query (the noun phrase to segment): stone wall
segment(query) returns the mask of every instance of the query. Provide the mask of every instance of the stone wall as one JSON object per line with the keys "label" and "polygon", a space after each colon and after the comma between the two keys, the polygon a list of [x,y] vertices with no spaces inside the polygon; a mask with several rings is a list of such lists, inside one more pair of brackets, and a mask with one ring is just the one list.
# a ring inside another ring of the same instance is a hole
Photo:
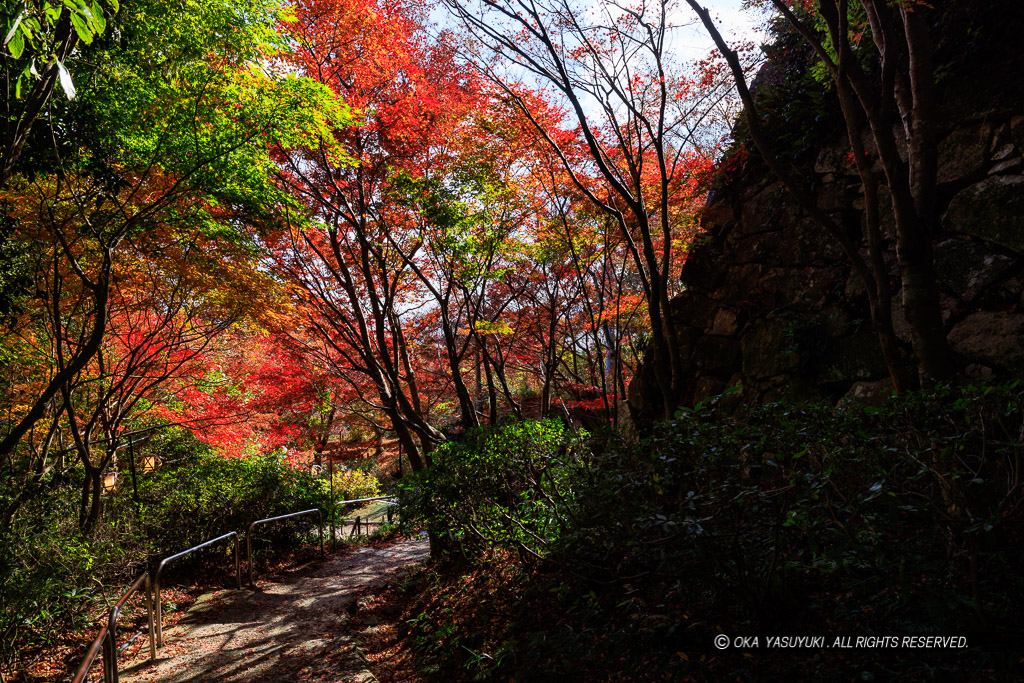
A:
{"label": "stone wall", "polygon": [[[689,369],[684,403],[691,405],[737,386],[727,400],[757,403],[781,399],[828,398],[870,394],[888,385],[887,372],[870,323],[866,297],[837,244],[799,208],[779,182],[763,173],[761,178],[744,177],[712,195],[703,217],[704,235],[692,250],[682,274],[687,291],[672,302],[672,317],[684,345],[682,355]],[[944,319],[957,361],[967,374],[1024,376],[1024,107],[1017,104],[964,115],[961,101],[958,114],[949,110],[939,149],[942,232],[934,241]],[[839,220],[860,224],[863,203],[858,176],[847,155],[848,145],[838,140],[821,147],[810,175],[819,206]],[[655,414],[654,379],[642,368],[630,388],[629,404],[634,416]],[[897,333],[910,354],[909,338],[898,289],[893,300]],[[883,227],[890,241],[893,223],[883,187]],[[893,253],[889,253],[894,285],[899,286]]]}

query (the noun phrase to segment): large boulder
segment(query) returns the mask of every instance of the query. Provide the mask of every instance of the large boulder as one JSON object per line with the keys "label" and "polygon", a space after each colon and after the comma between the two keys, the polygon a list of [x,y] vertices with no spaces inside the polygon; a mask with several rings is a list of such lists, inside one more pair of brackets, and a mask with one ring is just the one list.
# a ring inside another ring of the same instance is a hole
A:
{"label": "large boulder", "polygon": [[764,378],[778,376],[797,369],[799,361],[794,345],[790,327],[785,321],[776,318],[764,320],[754,325],[750,331],[741,339],[742,361],[742,371],[747,377]]}
{"label": "large boulder", "polygon": [[731,374],[740,356],[740,343],[731,337],[706,335],[700,339],[696,346],[693,357],[693,363],[701,373],[713,373],[727,371]]}
{"label": "large boulder", "polygon": [[942,220],[944,229],[951,232],[974,236],[1024,255],[1024,176],[1016,175],[990,177],[961,191],[954,196]]}
{"label": "large boulder", "polygon": [[868,330],[862,330],[852,335],[835,341],[818,360],[816,364],[817,381],[823,384],[872,380],[886,375],[888,371],[875,334]]}
{"label": "large boulder", "polygon": [[975,362],[987,366],[1000,368],[1018,375],[1024,373],[1024,314],[983,311],[970,315],[953,327],[948,337],[951,348],[957,353]]}
{"label": "large boulder", "polygon": [[943,285],[953,294],[963,301],[972,301],[983,291],[1000,280],[1016,262],[1017,260],[984,243],[975,243],[954,239],[942,242],[935,247],[935,262],[937,274]]}
{"label": "large boulder", "polygon": [[980,122],[955,129],[938,144],[938,158],[939,164],[938,183],[956,182],[982,175],[987,161],[987,151],[992,134],[992,126],[986,122]]}

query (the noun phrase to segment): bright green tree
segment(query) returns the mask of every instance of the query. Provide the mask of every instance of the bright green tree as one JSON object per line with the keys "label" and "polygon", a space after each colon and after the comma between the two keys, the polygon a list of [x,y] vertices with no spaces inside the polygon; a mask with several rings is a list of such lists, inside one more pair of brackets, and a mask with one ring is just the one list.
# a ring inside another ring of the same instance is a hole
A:
{"label": "bright green tree", "polygon": [[[134,249],[162,250],[162,245],[212,237],[252,249],[254,229],[288,212],[291,200],[276,187],[274,154],[296,146],[319,147],[330,155],[334,131],[351,123],[349,111],[328,88],[278,66],[287,46],[277,30],[289,18],[279,2],[268,0],[136,0],[122,3],[102,27],[95,18],[88,43],[83,35],[60,63],[74,75],[74,97],[35,128],[45,133],[50,145],[29,146],[21,158],[34,160],[6,179],[1,198],[6,224],[39,258],[29,260],[37,290],[48,295],[26,311],[4,341],[4,348],[19,349],[11,340],[29,328],[53,350],[52,356],[19,391],[20,398],[0,442],[0,456],[9,481],[21,482],[13,490],[41,481],[58,460],[49,453],[46,440],[25,437],[48,432],[44,424],[73,433],[75,450],[94,483],[90,496],[98,496],[100,471],[93,472],[89,434],[80,434],[74,418],[80,403],[73,390],[102,343],[108,324],[110,294],[122,253]],[[7,498],[3,518],[10,518],[18,498]],[[30,52],[27,37],[19,53],[23,61]],[[21,68],[12,52],[5,65]],[[61,17],[39,29],[58,29]],[[20,76],[9,68],[8,81]]]}

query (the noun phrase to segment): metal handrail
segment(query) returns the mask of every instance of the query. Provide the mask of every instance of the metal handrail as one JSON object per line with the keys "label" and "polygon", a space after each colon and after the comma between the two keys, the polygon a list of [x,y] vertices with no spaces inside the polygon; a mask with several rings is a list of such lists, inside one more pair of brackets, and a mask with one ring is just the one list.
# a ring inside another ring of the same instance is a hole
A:
{"label": "metal handrail", "polygon": [[335,504],[335,506],[351,503],[367,502],[385,500],[395,501],[397,499],[393,496],[379,496],[381,497],[376,497],[356,499],[351,500],[337,501]]}
{"label": "metal handrail", "polygon": [[104,680],[109,683],[111,679],[109,660],[110,653],[113,648],[108,645],[109,639],[109,634],[108,625],[103,625],[99,634],[90,647],[85,658],[72,679],[72,683],[84,683],[88,674],[98,655],[103,651],[103,655],[102,660],[103,664]]}
{"label": "metal handrail", "polygon": [[117,662],[116,633],[116,621],[122,607],[131,595],[137,591],[141,585],[145,585],[145,594],[149,631],[150,657],[152,661],[156,656],[154,634],[154,623],[152,601],[152,586],[148,572],[142,574],[129,588],[111,610],[108,620],[109,650],[111,658],[110,677],[112,683],[118,683],[119,679]]}
{"label": "metal handrail", "polygon": [[259,525],[310,514],[316,513],[318,517],[318,527],[321,557],[324,557],[323,520],[322,511],[318,508],[314,508],[298,512],[254,521],[249,526],[246,535],[246,541],[248,564],[248,571],[249,585],[254,588],[253,569],[253,558],[251,545],[252,533],[253,528]]}
{"label": "metal handrail", "polygon": [[[337,506],[346,504],[379,501],[386,500],[391,501],[391,505],[397,504],[397,500],[392,496],[380,496],[375,497],[338,501],[333,504],[336,511]],[[337,540],[334,532],[335,526],[335,514],[331,514],[331,521],[332,553],[337,551]],[[354,527],[350,536],[355,533],[356,527]],[[390,520],[390,510],[389,512],[389,522]]]}
{"label": "metal handrail", "polygon": [[156,643],[157,647],[163,647],[162,632],[162,607],[160,581],[161,574],[166,564],[174,560],[187,555],[195,551],[209,546],[230,537],[234,537],[236,579],[237,587],[241,589],[241,581],[239,555],[239,538],[237,532],[233,531],[176,554],[162,560],[155,575],[154,584],[154,590],[156,606],[156,632],[157,638]]}
{"label": "metal handrail", "polygon": [[[162,630],[162,606],[160,578],[166,565],[170,562],[229,538],[234,537],[235,570],[237,587],[241,589],[241,581],[238,533],[233,531],[222,535],[162,560],[152,580],[150,572],[144,573],[132,584],[108,614],[108,619],[87,652],[71,683],[84,683],[97,657],[102,654],[104,681],[110,683],[118,683],[116,632],[116,621],[121,609],[129,597],[139,589],[140,585],[145,585],[150,646],[150,660],[155,659],[157,647],[163,647]],[[318,516],[321,556],[324,554],[322,513],[318,508],[295,513],[259,520],[250,524],[247,536],[247,548],[249,559],[249,577],[252,584],[251,532],[256,525],[317,512]],[[341,501],[346,502],[363,502],[359,501]]]}

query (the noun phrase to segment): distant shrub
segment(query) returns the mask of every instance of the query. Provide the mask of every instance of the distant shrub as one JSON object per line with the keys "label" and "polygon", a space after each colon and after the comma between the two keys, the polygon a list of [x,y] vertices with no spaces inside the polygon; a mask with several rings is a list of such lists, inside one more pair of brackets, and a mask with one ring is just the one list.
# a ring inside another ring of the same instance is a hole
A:
{"label": "distant shrub", "polygon": [[[371,473],[359,469],[335,471],[333,475],[334,498],[337,501],[376,497],[380,496],[380,484],[377,478]],[[329,496],[331,483],[329,478],[320,480],[323,495]]]}
{"label": "distant shrub", "polygon": [[[244,532],[252,521],[259,519],[316,507],[326,509],[329,501],[320,481],[306,470],[290,467],[282,453],[276,452],[244,458],[225,458],[212,453],[200,452],[179,461],[172,467],[163,468],[139,479],[139,494],[142,504],[139,520],[141,533],[156,549],[182,549],[230,531]],[[122,484],[114,500],[115,515],[122,519],[132,519],[130,487]],[[278,526],[266,532],[286,536],[289,526]]]}

